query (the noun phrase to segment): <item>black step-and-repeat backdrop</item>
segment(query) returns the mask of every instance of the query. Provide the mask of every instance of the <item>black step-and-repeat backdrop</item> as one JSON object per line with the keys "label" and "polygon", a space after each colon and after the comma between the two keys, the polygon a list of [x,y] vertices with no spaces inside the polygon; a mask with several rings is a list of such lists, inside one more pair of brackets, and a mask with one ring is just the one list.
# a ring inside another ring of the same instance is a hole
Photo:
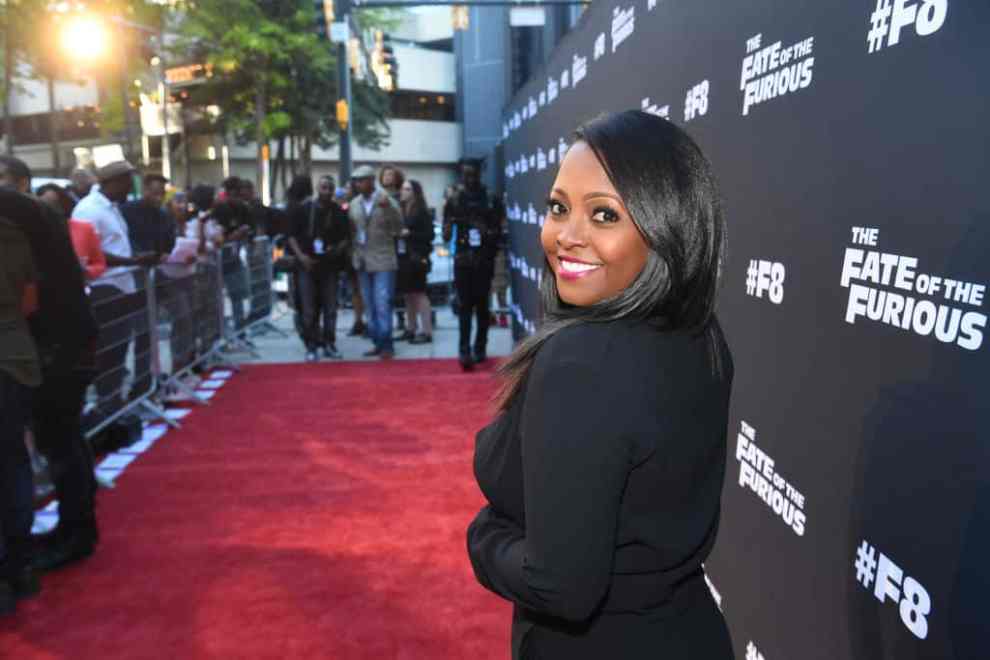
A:
{"label": "black step-and-repeat backdrop", "polygon": [[710,585],[729,623],[738,657],[748,660],[990,658],[990,328],[987,323],[990,267],[990,4],[984,0],[857,0],[853,1],[596,0],[554,53],[544,72],[520,91],[504,116],[505,178],[513,248],[511,260],[517,337],[539,324],[538,284],[544,265],[538,239],[548,191],[575,125],[601,112],[638,108],[669,118],[692,134],[712,161],[721,185],[729,229],[729,252],[719,310],[736,360],[728,469],[719,542],[707,566]]}

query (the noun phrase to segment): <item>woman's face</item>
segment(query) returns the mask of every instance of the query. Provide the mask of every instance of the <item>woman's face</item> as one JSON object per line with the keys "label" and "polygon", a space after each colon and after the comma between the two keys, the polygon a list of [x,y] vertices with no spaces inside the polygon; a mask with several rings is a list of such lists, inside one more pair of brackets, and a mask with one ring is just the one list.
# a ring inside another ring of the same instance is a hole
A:
{"label": "woman's face", "polygon": [[388,168],[383,170],[381,176],[381,181],[382,187],[387,188],[392,188],[395,184],[395,172],[392,168]]}
{"label": "woman's face", "polygon": [[577,142],[568,151],[560,166],[548,203],[548,210],[541,234],[542,245],[555,276],[560,297],[566,303],[578,306],[589,306],[620,293],[632,283],[645,266],[649,248],[630,217],[629,213],[591,148],[583,142]]}
{"label": "woman's face", "polygon": [[412,185],[407,181],[402,186],[400,190],[400,197],[401,201],[406,202],[414,198],[414,193]]}

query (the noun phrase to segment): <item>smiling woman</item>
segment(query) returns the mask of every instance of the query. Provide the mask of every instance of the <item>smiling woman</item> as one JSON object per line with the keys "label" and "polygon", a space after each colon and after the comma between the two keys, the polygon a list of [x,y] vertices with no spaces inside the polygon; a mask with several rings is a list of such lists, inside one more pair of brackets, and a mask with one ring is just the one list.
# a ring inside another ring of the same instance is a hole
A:
{"label": "smiling woman", "polygon": [[547,203],[547,217],[540,236],[548,263],[556,277],[560,297],[566,303],[578,306],[588,306],[615,296],[628,287],[644,268],[649,250],[647,244],[590,146],[584,142],[577,142],[562,163],[550,198]]}
{"label": "smiling woman", "polygon": [[468,529],[468,551],[479,583],[516,604],[512,627],[513,658],[590,658],[730,660],[733,653],[725,624],[706,587],[702,565],[715,541],[726,456],[727,413],[732,376],[731,356],[713,312],[721,265],[724,231],[716,187],[707,161],[690,137],[667,120],[632,110],[598,119],[580,128],[552,186],[541,239],[550,275],[541,284],[545,314],[544,326],[516,350],[502,370],[505,381],[499,416],[476,436],[475,475],[488,502]]}

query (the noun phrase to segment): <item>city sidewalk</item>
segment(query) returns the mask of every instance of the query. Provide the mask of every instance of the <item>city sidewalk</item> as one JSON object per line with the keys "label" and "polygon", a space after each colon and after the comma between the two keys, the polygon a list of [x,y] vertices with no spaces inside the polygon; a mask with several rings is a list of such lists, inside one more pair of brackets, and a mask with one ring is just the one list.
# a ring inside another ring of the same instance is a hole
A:
{"label": "city sidewalk", "polygon": [[[228,353],[227,357],[234,363],[292,363],[304,361],[305,349],[293,326],[293,310],[280,301],[276,305],[272,315],[272,323],[281,333],[263,327],[250,336],[257,357],[240,350]],[[436,318],[432,343],[413,345],[403,341],[395,342],[395,359],[458,358],[458,321],[448,306],[435,308]],[[352,337],[347,334],[353,324],[354,312],[349,309],[341,309],[338,314],[337,333],[337,347],[344,361],[365,361],[379,359],[363,357],[363,353],[371,348],[371,342],[364,337]],[[512,349],[511,329],[492,325],[489,330],[488,357],[499,357],[508,355]],[[335,362],[339,360],[321,360],[321,362]]]}

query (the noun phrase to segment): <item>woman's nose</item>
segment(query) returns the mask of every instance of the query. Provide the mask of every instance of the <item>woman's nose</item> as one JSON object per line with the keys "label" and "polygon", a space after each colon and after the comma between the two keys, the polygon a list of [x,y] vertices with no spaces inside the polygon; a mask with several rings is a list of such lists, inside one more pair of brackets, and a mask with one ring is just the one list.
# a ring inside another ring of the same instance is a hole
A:
{"label": "woman's nose", "polygon": [[586,242],[584,234],[583,222],[580,219],[572,217],[563,223],[558,232],[556,239],[557,244],[565,249],[583,246]]}

